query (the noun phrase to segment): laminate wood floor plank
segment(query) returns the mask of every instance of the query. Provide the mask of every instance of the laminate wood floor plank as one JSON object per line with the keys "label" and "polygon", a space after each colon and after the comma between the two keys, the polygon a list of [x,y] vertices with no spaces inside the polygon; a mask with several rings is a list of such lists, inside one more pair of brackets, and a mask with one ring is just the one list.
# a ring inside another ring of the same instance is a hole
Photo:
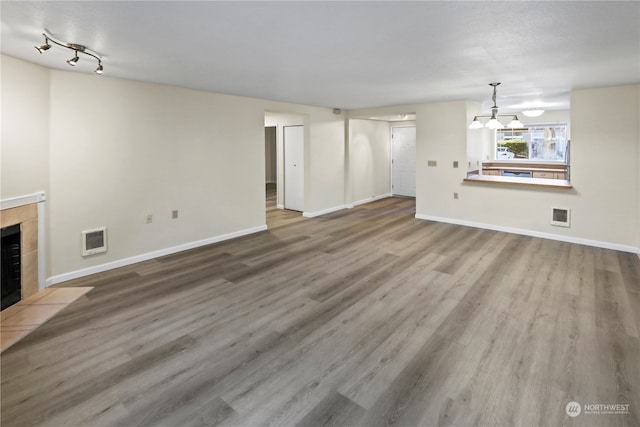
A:
{"label": "laminate wood floor plank", "polygon": [[197,408],[193,408],[187,413],[175,411],[173,406],[169,406],[166,413],[157,414],[162,418],[151,420],[144,425],[163,427],[173,427],[177,426],[186,427],[201,427],[205,426],[210,427],[221,425],[228,420],[233,420],[237,419],[237,414],[223,401],[219,398],[215,398]]}
{"label": "laminate wood floor plank", "polygon": [[640,266],[636,261],[638,257],[633,254],[628,253],[618,252],[617,254],[621,272],[624,278],[628,291],[634,293],[640,293]]}
{"label": "laminate wood floor plank", "polygon": [[[239,392],[239,397],[229,396],[225,398],[238,412],[246,415],[247,423],[251,425],[262,423],[277,425],[292,425],[298,422],[300,417],[313,408],[316,402],[336,387],[344,378],[344,374],[359,365],[364,357],[392,334],[407,315],[403,310],[383,302],[371,302],[363,301],[355,311],[355,315],[343,316],[304,340],[301,348],[313,348],[313,353],[304,358],[297,357],[298,348],[294,350],[285,375],[278,375],[275,381],[265,381],[264,378],[257,383],[250,384],[248,388]],[[263,403],[256,406],[256,398]],[[268,390],[281,390],[274,393]],[[259,406],[257,411],[251,409]]]}
{"label": "laminate wood floor plank", "polygon": [[[363,360],[349,375],[338,389],[341,393],[366,409],[371,409],[379,398],[385,393],[386,387],[405,367],[429,337],[431,337],[440,324],[458,302],[445,297],[446,285],[451,278],[434,272],[428,283],[428,289],[423,294],[412,295],[413,304],[407,304],[410,309],[409,314],[393,333]],[[438,289],[437,282],[443,285]]]}
{"label": "laminate wood floor plank", "polygon": [[[300,426],[565,425],[606,426],[640,425],[640,259],[634,254],[415,219],[415,199],[389,198],[315,218],[276,208],[275,185],[265,190],[268,230],[78,279],[61,285],[95,287],[1,355],[1,421],[3,426]],[[565,405],[572,400],[585,404],[629,404],[629,414],[566,416]]]}
{"label": "laminate wood floor plank", "polygon": [[387,244],[386,250],[390,253],[401,256],[406,255],[411,255],[417,251],[437,251],[437,247],[441,244],[444,244],[443,240],[449,239],[456,231],[461,232],[457,227],[451,228],[446,224],[425,221],[421,223],[410,223],[411,236],[401,240],[391,239]]}
{"label": "laminate wood floor plank", "polygon": [[610,320],[617,319],[619,322],[615,329],[631,337],[638,338],[638,330],[636,326],[636,316],[630,305],[631,301],[630,297],[621,274],[612,272],[605,270],[596,270],[596,275],[598,282],[604,285],[604,294],[607,302],[608,302],[605,314],[611,314]]}
{"label": "laminate wood floor plank", "polygon": [[365,410],[339,393],[332,392],[321,401],[295,425],[299,427],[345,426],[352,425],[365,414]]}
{"label": "laminate wood floor plank", "polygon": [[218,397],[227,378],[232,377],[246,366],[274,348],[280,348],[283,339],[279,334],[268,331],[264,331],[245,336],[235,342],[222,345],[213,337],[209,339],[198,339],[199,343],[194,352],[185,357],[187,363],[178,368],[168,365],[163,378],[159,379],[150,374],[136,382],[135,386],[122,390],[121,396],[129,413],[128,420],[137,425],[165,424],[171,420],[177,421],[191,418],[195,415],[209,416],[211,405],[218,403],[229,409],[227,416],[233,418],[234,410]]}
{"label": "laminate wood floor plank", "polygon": [[[186,324],[193,324],[198,321],[208,322],[207,318],[211,316],[212,310],[205,297],[212,292],[209,285],[195,286],[188,291],[164,295],[150,303],[140,302],[145,306],[145,310],[132,310],[130,304],[123,307],[113,306],[110,316],[100,312],[100,316],[85,320],[87,327],[81,330],[77,329],[77,323],[82,317],[77,311],[69,310],[69,317],[62,317],[54,319],[51,326],[56,329],[37,330],[34,346],[39,352],[43,352],[43,358],[50,361],[65,359],[74,354],[73,343],[81,340],[91,349],[104,343],[103,332],[113,333],[114,337],[110,341],[111,345],[117,346],[127,343],[133,343],[137,346],[142,346],[141,341],[131,339],[141,335],[147,340],[174,334],[182,335],[180,327]],[[191,308],[188,313],[169,311],[176,303],[188,304]],[[96,313],[96,303],[99,307],[101,303],[99,296],[94,300],[88,297],[89,301],[85,305],[90,312]],[[65,344],[70,344],[61,351],[46,356],[49,351]],[[73,304],[70,308],[81,307]],[[70,330],[69,334],[62,333]]]}
{"label": "laminate wood floor plank", "polygon": [[72,408],[50,414],[46,419],[38,420],[38,424],[47,427],[74,426],[99,426],[122,427],[122,419],[127,419],[129,415],[124,406],[120,401],[119,396],[111,390],[107,390],[100,393],[95,394],[86,400],[80,402]]}
{"label": "laminate wood floor plank", "polygon": [[[636,349],[640,348],[635,329],[635,324],[628,322],[625,313],[628,307],[627,300],[621,291],[623,285],[621,275],[615,272],[615,268],[605,270],[596,268],[596,294],[597,312],[596,323],[605,345],[601,354],[615,369],[615,374],[608,379],[609,390],[617,392],[619,401],[623,403],[634,403],[640,400],[640,392],[631,385],[637,377],[638,369],[638,361],[629,362],[629,350],[632,354]],[[632,412],[633,421],[640,426],[640,416],[636,411]],[[634,375],[633,379],[630,374]]]}
{"label": "laminate wood floor plank", "polygon": [[[329,265],[333,272],[327,272],[327,275],[317,282],[312,292],[308,293],[308,297],[319,302],[324,302],[360,280],[386,267],[397,259],[395,256],[376,251],[370,251],[363,256],[361,255],[356,258],[347,256],[341,257]],[[349,269],[345,268],[350,265],[358,265],[358,267]]]}
{"label": "laminate wood floor plank", "polygon": [[[258,377],[254,376],[232,388],[225,394],[224,398],[231,406],[242,412],[246,412],[249,406],[246,402],[251,398],[251,393],[257,393],[270,397],[268,393],[263,393],[264,388],[274,388],[279,392],[290,393],[294,390],[283,391],[278,387],[274,387],[275,382],[301,381],[297,373],[303,374],[303,378],[314,374],[316,370],[331,363],[331,358],[335,357],[345,351],[334,345],[337,341],[347,339],[351,330],[368,325],[370,321],[375,320],[375,315],[387,306],[382,303],[375,304],[370,300],[366,298],[360,300],[351,310],[343,312],[333,318],[328,322],[316,328],[310,333],[296,339],[292,339],[283,334],[288,340],[290,344],[287,354],[281,355],[277,358],[272,359],[272,366],[262,370]],[[306,372],[306,367],[312,360],[317,360],[321,366],[310,372]]]}
{"label": "laminate wood floor plank", "polygon": [[416,426],[421,425],[421,420],[424,413],[422,408],[425,397],[436,392],[439,384],[453,367],[455,360],[454,354],[460,351],[461,347],[438,334],[433,334],[420,349],[399,375],[389,385],[386,391],[360,421],[359,425],[366,426],[386,426],[390,425],[409,426]]}

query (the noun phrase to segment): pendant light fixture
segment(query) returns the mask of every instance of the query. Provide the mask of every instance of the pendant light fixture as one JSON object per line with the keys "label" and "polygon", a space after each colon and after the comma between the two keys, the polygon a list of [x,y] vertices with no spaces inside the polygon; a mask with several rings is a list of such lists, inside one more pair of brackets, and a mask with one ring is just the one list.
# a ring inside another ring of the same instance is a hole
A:
{"label": "pendant light fixture", "polygon": [[[511,119],[507,126],[510,128],[518,128],[523,127],[523,125],[515,114],[511,114],[499,115],[498,112],[499,108],[496,103],[496,87],[502,83],[498,82],[493,82],[488,84],[493,87],[493,94],[492,98],[493,102],[491,109],[492,114],[490,116],[486,115],[481,115],[475,116],[468,129],[479,129],[485,127],[492,129],[500,129],[506,126],[498,119],[506,117]],[[484,125],[479,119],[479,118],[488,118],[490,120]]]}
{"label": "pendant light fixture", "polygon": [[98,61],[98,65],[94,72],[99,75],[103,74],[103,69],[102,60],[100,56],[89,50],[86,46],[74,43],[69,43],[59,42],[52,38],[51,34],[44,33],[42,34],[45,39],[44,45],[34,46],[37,51],[42,54],[44,52],[48,50],[52,47],[50,42],[61,47],[74,51],[74,56],[66,61],[71,66],[76,66],[80,59],[77,53],[81,53],[91,57]]}

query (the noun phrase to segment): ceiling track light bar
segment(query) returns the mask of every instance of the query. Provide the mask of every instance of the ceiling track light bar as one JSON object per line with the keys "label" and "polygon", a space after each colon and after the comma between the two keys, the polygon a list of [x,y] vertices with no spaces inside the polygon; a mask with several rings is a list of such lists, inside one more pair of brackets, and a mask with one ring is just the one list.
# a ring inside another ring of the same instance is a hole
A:
{"label": "ceiling track light bar", "polygon": [[66,61],[70,66],[75,66],[79,60],[78,52],[91,57],[98,61],[98,66],[94,72],[99,75],[103,74],[103,69],[101,57],[87,49],[87,47],[83,45],[74,43],[65,43],[57,41],[49,34],[44,33],[42,34],[45,39],[45,44],[34,47],[41,54],[45,51],[51,48],[50,42],[61,47],[74,51],[74,57],[73,57]]}
{"label": "ceiling track light bar", "polygon": [[[469,127],[471,129],[477,129],[485,127],[492,129],[500,129],[505,127],[498,119],[505,117],[512,119],[506,127],[512,128],[522,128],[523,125],[515,114],[507,114],[499,115],[498,112],[499,108],[496,103],[497,95],[496,87],[502,83],[499,82],[493,82],[488,84],[493,87],[493,96],[492,94],[493,105],[491,108],[492,115],[481,115],[475,116]],[[489,120],[486,124],[482,124],[478,118],[489,118]]]}

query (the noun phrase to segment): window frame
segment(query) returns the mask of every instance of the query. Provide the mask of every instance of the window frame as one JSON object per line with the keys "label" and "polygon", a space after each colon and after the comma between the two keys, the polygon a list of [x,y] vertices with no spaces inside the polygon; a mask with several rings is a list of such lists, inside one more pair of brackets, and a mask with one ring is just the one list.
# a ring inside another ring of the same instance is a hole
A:
{"label": "window frame", "polygon": [[546,134],[546,129],[551,129],[560,127],[564,127],[564,134],[563,138],[564,144],[564,149],[563,158],[561,159],[531,158],[533,142],[531,136],[527,142],[527,149],[529,157],[525,159],[523,158],[501,159],[498,158],[497,153],[499,147],[498,134],[516,130],[507,128],[501,129],[495,129],[493,133],[493,154],[492,152],[493,161],[502,161],[506,160],[516,162],[559,163],[564,163],[569,165],[569,147],[570,143],[569,126],[568,122],[542,122],[538,123],[527,123],[521,128],[516,129],[518,130],[527,129],[528,133],[531,134],[530,128],[544,128]]}

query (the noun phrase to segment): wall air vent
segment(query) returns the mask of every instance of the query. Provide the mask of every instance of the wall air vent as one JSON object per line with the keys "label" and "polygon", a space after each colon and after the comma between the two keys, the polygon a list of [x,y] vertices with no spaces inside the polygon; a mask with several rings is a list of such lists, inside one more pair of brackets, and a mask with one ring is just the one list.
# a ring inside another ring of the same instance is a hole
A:
{"label": "wall air vent", "polygon": [[570,209],[564,208],[552,208],[552,212],[551,225],[557,226],[570,227]]}
{"label": "wall air vent", "polygon": [[82,256],[88,256],[107,251],[107,231],[106,227],[101,227],[95,229],[82,231]]}

